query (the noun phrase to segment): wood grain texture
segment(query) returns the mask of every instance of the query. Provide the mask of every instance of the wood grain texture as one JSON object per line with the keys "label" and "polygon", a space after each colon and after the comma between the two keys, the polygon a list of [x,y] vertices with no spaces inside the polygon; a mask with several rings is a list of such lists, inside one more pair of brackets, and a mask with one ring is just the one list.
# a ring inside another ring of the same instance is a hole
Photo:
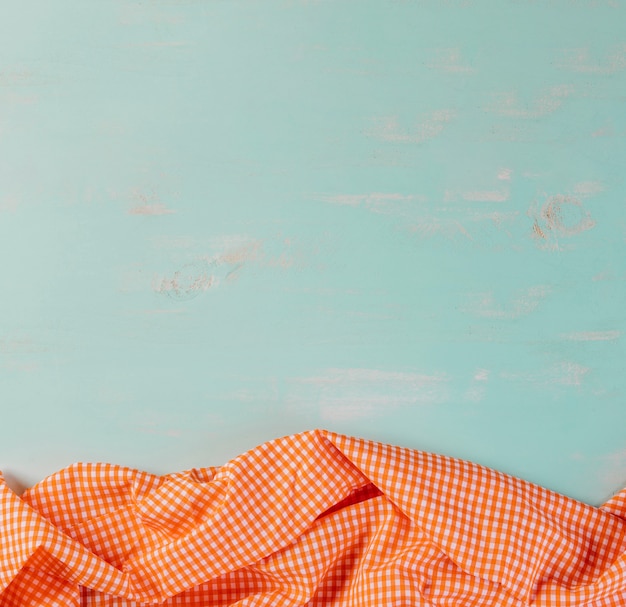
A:
{"label": "wood grain texture", "polygon": [[239,1],[175,0],[98,2],[27,0],[4,8],[0,31],[0,223],[3,295],[0,305],[0,399],[5,427],[0,466],[27,485],[76,460],[105,460],[159,472],[217,464],[272,437],[316,427],[466,458],[522,477],[590,503],[599,503],[626,482],[625,394],[626,188],[623,169],[626,156],[626,3],[621,0],[526,2],[474,0]]}

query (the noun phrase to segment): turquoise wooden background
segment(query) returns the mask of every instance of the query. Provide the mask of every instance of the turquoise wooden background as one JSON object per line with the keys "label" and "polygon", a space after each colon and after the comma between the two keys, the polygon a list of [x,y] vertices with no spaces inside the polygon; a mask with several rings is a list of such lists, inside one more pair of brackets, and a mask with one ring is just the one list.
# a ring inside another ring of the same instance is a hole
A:
{"label": "turquoise wooden background", "polygon": [[0,465],[14,482],[28,485],[76,460],[104,460],[160,472],[217,464],[270,438],[317,427],[476,460],[596,505],[626,483],[625,380],[626,211],[626,3],[621,0],[451,0],[267,1],[237,0],[25,0],[3,4],[0,26],[0,239],[3,296],[0,302],[0,396],[3,432]]}

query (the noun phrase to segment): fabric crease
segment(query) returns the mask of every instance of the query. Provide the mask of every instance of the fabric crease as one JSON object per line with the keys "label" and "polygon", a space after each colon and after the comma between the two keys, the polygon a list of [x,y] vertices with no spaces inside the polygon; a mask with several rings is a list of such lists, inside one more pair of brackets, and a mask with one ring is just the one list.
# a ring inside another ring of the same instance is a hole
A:
{"label": "fabric crease", "polygon": [[350,607],[393,605],[463,607],[580,606],[609,607],[626,604],[626,490],[619,492],[598,509],[532,484],[470,462],[318,430],[272,440],[242,454],[221,467],[198,468],[162,477],[112,464],[75,464],[46,478],[19,497],[0,481],[0,607],[137,607],[150,605],[193,606],[331,605]]}

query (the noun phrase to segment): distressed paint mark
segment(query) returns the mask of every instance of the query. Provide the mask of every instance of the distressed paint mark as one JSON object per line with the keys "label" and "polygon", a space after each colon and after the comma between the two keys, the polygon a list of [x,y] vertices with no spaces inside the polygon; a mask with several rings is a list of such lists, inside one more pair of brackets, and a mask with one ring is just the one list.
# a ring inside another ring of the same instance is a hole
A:
{"label": "distressed paint mark", "polygon": [[606,127],[601,127],[591,133],[592,138],[605,137],[613,136],[615,133],[613,128],[608,126]]}
{"label": "distressed paint mark", "polygon": [[500,372],[500,377],[512,381],[521,381],[527,383],[543,385],[548,385],[553,384],[567,386],[580,387],[591,369],[575,362],[569,361],[561,361],[539,372],[531,373]]}
{"label": "distressed paint mark", "polygon": [[217,264],[227,264],[233,267],[226,278],[232,279],[235,273],[246,264],[253,263],[259,267],[289,269],[297,266],[298,256],[292,252],[295,242],[293,238],[282,238],[278,237],[273,239],[253,240],[225,252],[216,258]]}
{"label": "distressed paint mark", "polygon": [[434,383],[438,383],[445,380],[445,375],[441,374],[431,375],[409,372],[384,371],[375,369],[359,368],[328,368],[323,375],[305,378],[299,380],[303,383],[322,385],[335,385],[351,383],[360,384],[360,382],[382,384],[392,386],[398,383],[405,384],[409,384],[414,388],[420,388]]}
{"label": "distressed paint mark", "polygon": [[459,235],[472,242],[473,238],[467,229],[460,221],[452,219],[443,219],[436,217],[422,217],[413,221],[410,225],[406,226],[407,231],[422,238],[429,238],[435,236],[442,236],[450,240],[455,240]]}
{"label": "distressed paint mark", "polygon": [[360,368],[330,368],[318,376],[300,378],[295,382],[302,388],[307,388],[306,394],[298,394],[296,400],[300,402],[305,399],[316,404],[322,419],[336,421],[379,416],[397,408],[414,405],[431,405],[444,402],[448,399],[447,389],[448,377],[442,373],[433,375],[411,372],[399,372]]}
{"label": "distressed paint mark", "polygon": [[516,221],[519,216],[519,211],[511,211],[503,212],[495,211],[493,212],[481,213],[477,213],[473,216],[476,221],[489,220],[497,227],[502,227],[506,223],[511,223]]}
{"label": "distressed paint mark", "polygon": [[480,368],[482,369],[477,369],[474,375],[474,380],[476,381],[485,382],[488,380],[490,372],[489,370]]}
{"label": "distressed paint mark", "polygon": [[396,193],[372,193],[370,194],[360,194],[352,195],[348,194],[336,195],[329,195],[319,196],[318,199],[333,204],[356,207],[365,203],[365,207],[370,203],[375,203],[386,202],[391,200],[395,201],[399,200],[404,201],[414,200],[415,196],[407,196]]}
{"label": "distressed paint mark", "polygon": [[486,393],[486,385],[489,379],[490,371],[486,369],[476,369],[470,387],[465,391],[464,398],[467,401],[475,403],[481,402],[484,398]]}
{"label": "distressed paint mark", "polygon": [[3,104],[7,105],[16,106],[25,106],[32,105],[38,102],[39,98],[37,95],[31,94],[32,95],[17,94],[12,91],[0,94],[0,100]]}
{"label": "distressed paint mark", "polygon": [[609,270],[605,270],[600,272],[592,277],[593,282],[602,281],[613,280],[615,277],[614,273]]}
{"label": "distressed paint mark", "polygon": [[[536,202],[532,203],[527,215],[533,220],[533,236],[539,243],[543,242],[547,247],[557,250],[561,248],[558,241],[559,237],[571,238],[595,227],[595,221],[584,207],[579,197],[569,195],[557,194],[547,198],[539,211]],[[591,191],[589,186],[583,186],[587,192]]]}
{"label": "distressed paint mark", "polygon": [[547,237],[543,230],[541,228],[538,222],[538,218],[535,218],[533,225],[533,232],[535,237],[538,238],[542,239],[546,239]]}
{"label": "distressed paint mark", "polygon": [[192,236],[187,235],[161,234],[156,236],[152,237],[151,241],[153,246],[160,249],[189,249],[196,248],[208,249],[216,251],[223,251],[241,247],[248,246],[251,242],[250,236],[238,234],[218,236],[206,239],[198,239]]}
{"label": "distressed paint mark", "polygon": [[557,65],[560,69],[582,73],[604,75],[612,75],[617,73],[626,69],[626,44],[614,47],[606,56],[603,60],[598,61],[591,56],[589,49],[585,47],[581,48],[565,49],[562,53],[563,57]]}
{"label": "distressed paint mark", "polygon": [[[287,269],[295,267],[299,260],[299,255],[293,251],[295,242],[293,238],[275,238],[268,241],[239,236],[226,236],[199,243],[193,237],[157,237],[153,243],[160,248],[180,248],[184,249],[208,245],[212,248],[223,248],[222,251],[196,257],[194,261],[186,263],[175,272],[156,275],[152,281],[152,290],[157,293],[166,294],[177,300],[184,301],[192,299],[224,283],[232,282],[238,278],[241,270],[247,265],[253,264],[257,267]],[[141,280],[142,266],[136,266],[126,280],[125,291]]]}
{"label": "distressed paint mark", "polygon": [[400,143],[423,143],[436,137],[442,133],[444,129],[455,117],[455,111],[447,109],[440,109],[432,112],[421,120],[411,129],[402,129],[396,116],[382,117],[374,119],[374,126],[365,133],[369,136],[389,142]]}
{"label": "distressed paint mark", "polygon": [[581,385],[584,377],[589,373],[591,369],[577,363],[568,361],[559,363],[553,367],[553,381],[564,385],[577,386]]}
{"label": "distressed paint mark", "polygon": [[469,294],[467,304],[460,309],[465,312],[481,317],[503,320],[513,320],[527,316],[535,311],[543,300],[545,300],[552,291],[550,287],[546,285],[536,285],[518,292],[510,301],[504,304],[499,304],[496,299],[492,291]]}
{"label": "distressed paint mark", "polygon": [[505,181],[510,181],[512,177],[512,169],[508,168],[503,168],[498,171],[498,172],[497,176],[498,180]]}
{"label": "distressed paint mark", "polygon": [[375,192],[367,194],[348,194],[316,195],[315,199],[331,204],[342,206],[358,207],[362,207],[372,212],[382,214],[401,214],[408,211],[410,204],[416,202],[426,202],[427,198],[422,195],[405,195],[398,193],[390,193]]}
{"label": "distressed paint mark", "polygon": [[497,142],[532,142],[541,137],[540,129],[529,121],[522,122],[516,121],[506,121],[495,121],[485,135],[486,140]]}
{"label": "distressed paint mark", "polygon": [[591,331],[573,332],[562,335],[563,339],[571,341],[611,341],[619,339],[622,333],[620,330],[609,330],[605,331]]}
{"label": "distressed paint mark", "polygon": [[231,249],[218,256],[216,262],[219,264],[226,264],[232,266],[225,276],[225,280],[230,281],[236,280],[239,276],[240,271],[248,262],[258,262],[262,254],[264,241],[258,240],[254,240]]}
{"label": "distressed paint mark", "polygon": [[[365,194],[319,194],[311,195],[312,199],[340,206],[364,209],[373,213],[389,216],[401,221],[397,228],[422,239],[440,236],[453,241],[460,237],[474,242],[473,232],[478,224],[488,222],[498,229],[502,229],[507,223],[516,222],[520,211],[488,211],[468,206],[465,202],[490,203],[500,203],[509,199],[509,190],[502,190],[474,190],[461,192],[446,190],[443,196],[443,202],[448,204],[430,204],[426,196],[419,194],[386,193],[376,192]],[[508,237],[513,236],[507,231]]]}
{"label": "distressed paint mark", "polygon": [[512,91],[500,93],[493,96],[493,103],[485,109],[487,110],[506,117],[527,119],[535,119],[544,117],[554,112],[562,106],[565,99],[571,96],[575,88],[571,85],[556,85],[549,88],[542,93],[535,99],[527,103],[520,102],[516,92]]}
{"label": "distressed paint mark", "polygon": [[0,363],[0,368],[12,372],[27,373],[31,373],[39,369],[39,365],[36,363],[17,360],[7,360]]}
{"label": "distressed paint mark", "polygon": [[[474,211],[467,209],[449,208],[441,207],[442,217],[431,214],[413,218],[401,228],[407,232],[420,238],[430,238],[439,236],[451,241],[455,241],[460,238],[474,243],[478,237],[476,226],[487,221],[499,230],[507,223],[515,222],[519,215],[519,211],[497,212],[488,212]],[[461,216],[463,220],[455,218]]]}
{"label": "distressed paint mark", "polygon": [[154,190],[147,192],[139,188],[134,188],[130,194],[130,198],[136,204],[129,210],[129,214],[138,215],[162,215],[175,213],[174,211],[167,208],[165,204],[160,199],[158,195]]}
{"label": "distressed paint mark", "polygon": [[475,72],[474,68],[466,63],[463,59],[461,52],[459,48],[441,48],[434,50],[435,58],[425,65],[430,68],[446,73],[463,74],[471,74]]}
{"label": "distressed paint mark", "polygon": [[218,278],[211,272],[213,264],[208,263],[205,261],[198,261],[185,265],[170,276],[166,277],[157,277],[153,282],[153,290],[158,293],[166,294],[173,299],[181,301],[187,301],[195,298],[201,294],[216,286],[219,282]]}
{"label": "distressed paint mark", "polygon": [[[159,216],[173,214],[177,212],[167,206],[159,194],[157,188],[162,191],[167,190],[169,199],[177,199],[181,196],[178,191],[169,191],[169,188],[158,187],[135,187],[126,191],[118,191],[110,189],[106,193],[111,200],[118,201],[124,201],[128,206],[126,211],[128,215],[139,216]],[[92,199],[94,195],[92,191],[91,195]]]}
{"label": "distressed paint mark", "polygon": [[571,196],[559,195],[550,196],[541,209],[541,216],[547,228],[564,236],[573,236],[590,229],[595,225],[595,221],[591,217],[590,213],[584,210],[582,203],[579,199]]}
{"label": "distressed paint mark", "polygon": [[4,337],[0,339],[0,354],[5,355],[21,355],[45,352],[49,349],[42,344],[38,343],[27,337]]}
{"label": "distressed paint mark", "polygon": [[261,254],[263,246],[263,240],[252,240],[254,241],[249,241],[223,253],[218,258],[219,263],[227,263],[233,265],[239,265],[248,262],[258,260]]}
{"label": "distressed paint mark", "polygon": [[175,213],[175,211],[166,207],[163,203],[157,203],[155,204],[141,204],[133,207],[129,209],[128,214],[135,215],[151,216],[155,216],[171,214]]}
{"label": "distressed paint mark", "polygon": [[506,202],[509,198],[509,191],[484,190],[486,191],[470,191],[464,192],[460,195],[465,200],[471,202]]}
{"label": "distressed paint mark", "polygon": [[602,182],[598,181],[587,181],[583,182],[580,182],[574,185],[573,190],[574,194],[578,196],[585,197],[597,195],[605,190],[605,186]]}
{"label": "distressed paint mark", "polygon": [[4,87],[29,86],[42,83],[33,70],[17,67],[15,68],[4,69],[0,70],[0,86]]}

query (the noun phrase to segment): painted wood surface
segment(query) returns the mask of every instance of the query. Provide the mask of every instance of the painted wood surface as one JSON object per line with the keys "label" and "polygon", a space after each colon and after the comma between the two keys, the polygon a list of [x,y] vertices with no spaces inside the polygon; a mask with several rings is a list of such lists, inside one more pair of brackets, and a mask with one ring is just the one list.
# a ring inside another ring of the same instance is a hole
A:
{"label": "painted wood surface", "polygon": [[25,0],[3,4],[0,28],[0,242],[3,296],[0,305],[0,397],[3,433],[0,466],[14,482],[27,485],[76,460],[104,460],[159,472],[217,464],[267,439],[316,427],[470,459],[596,504],[626,483],[625,318],[626,1],[618,0],[451,0],[267,1],[171,0]]}

